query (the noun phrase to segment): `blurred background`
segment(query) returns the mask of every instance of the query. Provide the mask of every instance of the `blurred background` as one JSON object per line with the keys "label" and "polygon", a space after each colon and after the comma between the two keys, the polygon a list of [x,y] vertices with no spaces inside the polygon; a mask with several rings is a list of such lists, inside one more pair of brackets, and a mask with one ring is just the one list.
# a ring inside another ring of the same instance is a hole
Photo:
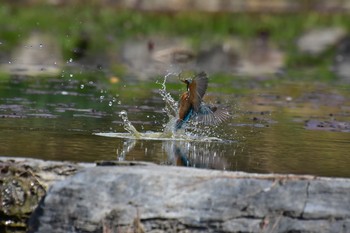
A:
{"label": "blurred background", "polygon": [[[348,31],[349,25],[347,13],[350,9],[350,1],[325,1],[317,0],[299,1],[277,0],[266,2],[252,0],[240,1],[209,0],[205,5],[200,1],[193,0],[149,1],[102,1],[27,0],[5,1],[1,5],[0,13],[1,21],[1,71],[16,75],[59,75],[66,68],[80,69],[84,72],[102,70],[116,76],[126,76],[138,79],[147,79],[164,74],[171,64],[177,64],[181,69],[204,70],[212,74],[220,73],[258,77],[262,78],[272,74],[281,74],[300,79],[313,78],[319,80],[348,79]],[[302,71],[304,77],[299,77]]]}
{"label": "blurred background", "polygon": [[[349,141],[350,123],[350,36],[350,1],[344,0],[333,1],[313,0],[302,1],[282,0],[265,1],[249,0],[209,0],[205,1],[195,0],[93,0],[87,1],[71,0],[1,0],[0,9],[0,156],[93,162],[97,160],[144,160],[158,163],[240,171],[291,173],[350,177]],[[125,132],[119,113],[126,109],[130,122],[140,131],[162,131],[168,119],[164,109],[165,103],[163,97],[159,94],[166,75],[171,74],[165,83],[167,90],[176,101],[185,88],[179,81],[176,75],[182,73],[189,76],[197,71],[204,71],[211,77],[205,101],[224,107],[230,111],[233,116],[231,120],[204,134],[222,139],[221,143],[187,142],[135,141],[97,136],[93,133],[115,132]]]}

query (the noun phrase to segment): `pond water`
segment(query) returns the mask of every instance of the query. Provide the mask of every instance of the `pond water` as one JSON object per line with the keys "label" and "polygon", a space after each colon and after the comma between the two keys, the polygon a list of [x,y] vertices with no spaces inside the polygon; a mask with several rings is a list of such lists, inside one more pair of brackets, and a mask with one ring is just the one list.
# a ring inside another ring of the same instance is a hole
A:
{"label": "pond water", "polygon": [[[140,160],[163,164],[248,172],[309,174],[325,176],[350,177],[350,127],[350,102],[349,87],[340,84],[311,82],[296,82],[285,80],[254,81],[231,77],[211,79],[206,101],[219,104],[229,109],[233,118],[219,126],[196,131],[202,140],[153,140],[110,137],[110,133],[126,133],[120,112],[125,110],[132,125],[140,132],[162,132],[165,124],[169,121],[164,109],[165,103],[160,93],[163,76],[156,80],[142,81],[106,76],[101,79],[67,75],[59,78],[13,77],[0,81],[0,156],[38,158],[48,160],[63,160],[85,162],[91,162],[103,160]],[[165,83],[170,94],[176,100],[185,88],[175,78]],[[204,140],[213,136],[220,140]]]}

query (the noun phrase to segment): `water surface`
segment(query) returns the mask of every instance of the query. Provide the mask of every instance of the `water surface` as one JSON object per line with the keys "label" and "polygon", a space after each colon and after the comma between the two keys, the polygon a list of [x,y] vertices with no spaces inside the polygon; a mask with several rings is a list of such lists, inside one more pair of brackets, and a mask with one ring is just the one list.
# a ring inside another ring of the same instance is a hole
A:
{"label": "water surface", "polygon": [[[327,176],[350,177],[350,134],[346,127],[341,130],[336,128],[308,127],[306,121],[314,120],[323,121],[350,122],[350,106],[349,89],[341,85],[310,82],[296,83],[288,80],[267,82],[236,80],[210,80],[206,101],[219,104],[228,108],[233,116],[231,120],[207,132],[203,131],[202,135],[209,137],[218,137],[220,141],[162,140],[143,140],[98,136],[97,133],[127,133],[123,126],[123,121],[119,115],[121,111],[125,110],[131,123],[140,132],[161,132],[169,119],[164,111],[165,103],[158,90],[162,87],[153,80],[142,82],[122,80],[117,84],[111,84],[107,81],[100,81],[89,78],[41,78],[13,77],[0,82],[0,156],[37,158],[51,160],[61,160],[91,162],[99,160],[142,160],[163,164],[238,171],[307,174]],[[172,97],[177,100],[180,93],[185,88],[174,79],[167,83]],[[241,85],[237,91],[237,82]],[[163,82],[160,76],[158,83]]]}

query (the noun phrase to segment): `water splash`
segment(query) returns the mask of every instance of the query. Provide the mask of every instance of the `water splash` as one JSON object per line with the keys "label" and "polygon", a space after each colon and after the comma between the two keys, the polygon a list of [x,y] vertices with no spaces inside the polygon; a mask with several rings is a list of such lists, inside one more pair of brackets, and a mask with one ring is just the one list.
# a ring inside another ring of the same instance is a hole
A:
{"label": "water splash", "polygon": [[123,147],[121,153],[119,153],[118,149],[117,152],[117,157],[118,161],[124,161],[127,154],[134,148],[136,144],[136,140],[133,140],[129,139],[125,141],[124,140]]}
{"label": "water splash", "polygon": [[124,129],[129,133],[97,133],[96,135],[102,136],[123,138],[126,139],[133,139],[156,140],[160,140],[164,141],[168,140],[183,141],[224,141],[214,134],[216,126],[208,126],[199,124],[196,121],[190,122],[183,128],[175,131],[175,126],[178,114],[178,104],[167,90],[166,87],[167,79],[173,76],[177,76],[178,74],[173,72],[169,72],[164,76],[164,80],[160,83],[161,87],[160,86],[159,92],[162,98],[165,103],[164,111],[168,118],[168,122],[163,125],[163,132],[155,132],[151,131],[143,132],[139,132],[131,123],[128,118],[127,112],[124,110],[119,113],[119,115],[122,119]]}
{"label": "water splash", "polygon": [[123,110],[123,111],[120,112],[119,115],[122,119],[123,121],[123,126],[126,131],[127,131],[136,138],[140,138],[141,136],[141,135],[132,124],[128,119],[127,114],[127,112]]}
{"label": "water splash", "polygon": [[160,94],[165,102],[165,107],[164,109],[167,114],[169,118],[177,116],[178,102],[174,100],[170,94],[170,93],[167,92],[166,87],[166,83],[168,78],[175,75],[174,73],[169,73],[165,75],[164,78],[163,82],[161,84]]}

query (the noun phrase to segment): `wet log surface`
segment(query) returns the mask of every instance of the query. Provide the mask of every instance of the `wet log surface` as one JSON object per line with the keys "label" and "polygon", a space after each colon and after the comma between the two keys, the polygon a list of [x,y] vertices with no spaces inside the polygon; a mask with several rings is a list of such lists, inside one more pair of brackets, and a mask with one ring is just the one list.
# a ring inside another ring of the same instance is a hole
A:
{"label": "wet log surface", "polygon": [[31,217],[29,224],[30,232],[350,232],[350,179],[324,178],[310,176],[280,175],[272,174],[254,174],[194,169],[190,168],[151,165],[145,166],[112,166],[108,163],[103,163],[102,166],[84,169],[73,176],[53,184],[48,191]]}

